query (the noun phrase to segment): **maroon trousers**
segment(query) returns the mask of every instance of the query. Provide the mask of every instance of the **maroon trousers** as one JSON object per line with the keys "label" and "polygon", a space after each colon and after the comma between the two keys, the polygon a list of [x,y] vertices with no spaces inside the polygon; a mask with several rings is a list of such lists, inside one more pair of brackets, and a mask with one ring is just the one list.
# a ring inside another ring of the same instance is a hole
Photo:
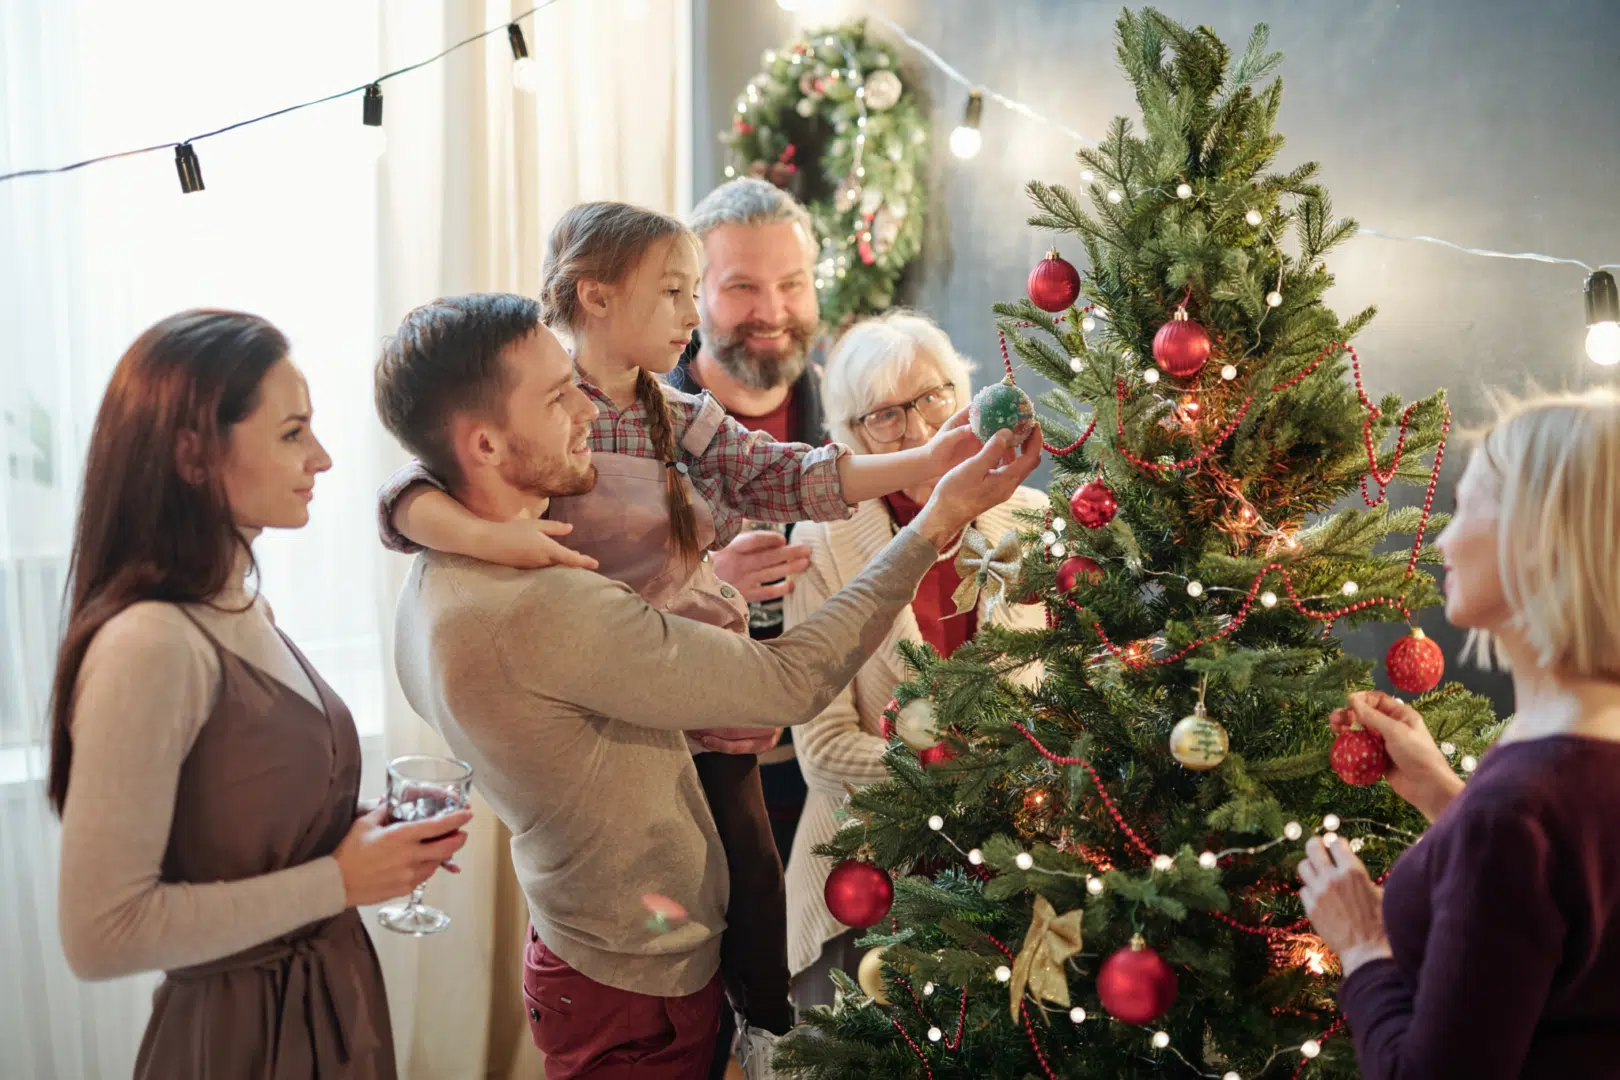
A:
{"label": "maroon trousers", "polygon": [[725,993],[718,973],[701,991],[683,997],[663,998],[604,986],[576,971],[550,951],[531,929],[525,953],[524,995],[533,1041],[544,1054],[547,1080],[704,1080],[708,1076]]}

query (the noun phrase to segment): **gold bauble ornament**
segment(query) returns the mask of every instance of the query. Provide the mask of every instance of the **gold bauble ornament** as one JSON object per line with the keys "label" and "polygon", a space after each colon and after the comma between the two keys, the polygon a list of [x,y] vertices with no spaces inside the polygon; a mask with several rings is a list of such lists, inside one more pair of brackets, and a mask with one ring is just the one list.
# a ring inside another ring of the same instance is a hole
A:
{"label": "gold bauble ornament", "polygon": [[1191,714],[1181,719],[1172,730],[1169,741],[1172,756],[1184,767],[1197,771],[1207,771],[1220,765],[1229,751],[1229,735],[1220,723],[1209,718],[1201,702]]}
{"label": "gold bauble ornament", "polygon": [[857,981],[862,990],[877,1004],[885,1006],[889,1005],[881,975],[881,970],[885,948],[880,946],[867,951],[863,956],[858,966]]}
{"label": "gold bauble ornament", "polygon": [[926,698],[916,698],[899,709],[895,723],[896,734],[903,743],[915,751],[922,751],[937,745],[941,741],[931,701]]}

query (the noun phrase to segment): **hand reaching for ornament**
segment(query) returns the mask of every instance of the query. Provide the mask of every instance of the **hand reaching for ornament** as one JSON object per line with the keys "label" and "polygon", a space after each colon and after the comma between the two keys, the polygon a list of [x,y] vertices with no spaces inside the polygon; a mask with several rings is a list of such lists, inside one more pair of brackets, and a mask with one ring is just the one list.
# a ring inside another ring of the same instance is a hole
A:
{"label": "hand reaching for ornament", "polygon": [[1357,726],[1381,736],[1390,763],[1384,777],[1398,794],[1433,822],[1462,788],[1463,783],[1437,745],[1421,715],[1402,700],[1379,691],[1362,691],[1350,694],[1347,706],[1330,713],[1329,723],[1336,735],[1343,736]]}
{"label": "hand reaching for ornament", "polygon": [[1313,836],[1306,845],[1306,858],[1298,864],[1298,874],[1303,883],[1300,898],[1316,932],[1339,958],[1345,978],[1364,963],[1392,955],[1381,915],[1382,889],[1372,881],[1364,866],[1348,845],[1336,840],[1330,843]]}

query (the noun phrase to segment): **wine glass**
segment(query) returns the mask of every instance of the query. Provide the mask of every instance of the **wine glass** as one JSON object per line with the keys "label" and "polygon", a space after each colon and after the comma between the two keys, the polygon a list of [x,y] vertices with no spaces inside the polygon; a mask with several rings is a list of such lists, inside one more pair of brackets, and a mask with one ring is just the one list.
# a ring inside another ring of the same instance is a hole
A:
{"label": "wine glass", "polygon": [[[393,759],[387,767],[389,822],[409,822],[426,820],[462,809],[469,801],[472,770],[468,764],[456,759],[425,755],[411,755]],[[379,924],[393,931],[419,936],[444,930],[451,922],[450,916],[440,910],[421,903],[426,881],[414,889],[407,901],[378,910]]]}

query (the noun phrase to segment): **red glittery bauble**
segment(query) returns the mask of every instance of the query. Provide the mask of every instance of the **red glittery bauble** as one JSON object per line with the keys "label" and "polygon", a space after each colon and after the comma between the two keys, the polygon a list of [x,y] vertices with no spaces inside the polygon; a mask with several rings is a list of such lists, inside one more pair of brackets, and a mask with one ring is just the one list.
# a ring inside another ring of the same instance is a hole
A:
{"label": "red glittery bauble", "polygon": [[1396,641],[1386,653],[1386,669],[1392,683],[1400,690],[1409,694],[1426,693],[1438,685],[1444,673],[1444,655],[1439,645],[1418,629],[1413,629],[1410,634]]}
{"label": "red glittery bauble", "polygon": [[1162,325],[1154,337],[1152,351],[1156,365],[1167,374],[1177,377],[1188,377],[1197,373],[1211,356],[1211,340],[1206,330],[1198,323],[1186,318],[1184,309],[1178,309],[1175,318]]}
{"label": "red glittery bauble", "polygon": [[1382,736],[1373,730],[1355,727],[1338,735],[1330,752],[1330,764],[1344,782],[1354,786],[1367,786],[1380,780],[1392,765]]}
{"label": "red glittery bauble", "polygon": [[1099,479],[1082,484],[1071,496],[1070,507],[1074,520],[1086,528],[1097,529],[1107,526],[1113,519],[1117,511],[1117,502],[1114,492]]}
{"label": "red glittery bauble", "polygon": [[895,720],[900,708],[897,699],[891,698],[890,702],[885,706],[880,716],[879,724],[881,737],[886,741],[892,741],[895,734]]}
{"label": "red glittery bauble", "polygon": [[1056,572],[1056,583],[1060,592],[1067,593],[1073,591],[1083,581],[1089,584],[1095,584],[1103,580],[1104,572],[1100,565],[1090,558],[1083,556],[1071,556],[1061,563]]}
{"label": "red glittery bauble", "polygon": [[824,887],[824,899],[829,912],[842,923],[853,928],[862,929],[875,925],[890,909],[893,899],[893,883],[887,872],[872,864],[846,858],[831,870]]}
{"label": "red glittery bauble", "polygon": [[918,761],[924,769],[943,764],[955,758],[958,753],[942,742],[918,752]]}
{"label": "red glittery bauble", "polygon": [[1117,951],[1104,962],[1097,977],[1097,991],[1102,1004],[1114,1018],[1127,1023],[1143,1025],[1156,1021],[1170,1009],[1177,995],[1177,978],[1172,968],[1159,954],[1146,946],[1138,936],[1130,946]]}
{"label": "red glittery bauble", "polygon": [[1054,248],[1047,256],[1032,269],[1027,282],[1027,288],[1030,299],[1041,309],[1053,313],[1064,311],[1074,304],[1080,293],[1081,281],[1079,273],[1074,266],[1059,256]]}

